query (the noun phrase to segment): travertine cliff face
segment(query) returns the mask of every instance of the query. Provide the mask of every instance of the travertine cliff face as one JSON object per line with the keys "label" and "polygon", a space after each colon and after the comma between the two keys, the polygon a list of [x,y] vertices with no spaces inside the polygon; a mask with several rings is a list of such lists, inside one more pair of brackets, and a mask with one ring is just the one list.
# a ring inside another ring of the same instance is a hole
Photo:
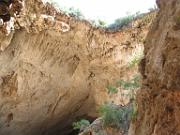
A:
{"label": "travertine cliff face", "polygon": [[0,112],[0,135],[53,135],[57,134],[62,135],[68,133],[67,125],[69,125],[75,117],[84,115],[92,117],[96,117],[96,107],[105,101],[108,97],[105,91],[107,85],[121,78],[127,78],[126,75],[131,74],[138,71],[135,69],[127,70],[129,58],[137,49],[142,48],[142,44],[147,32],[151,21],[147,19],[135,22],[136,25],[131,29],[126,29],[122,31],[114,33],[109,33],[102,30],[93,28],[90,24],[84,21],[78,21],[72,18],[59,13],[49,5],[45,5],[40,1],[34,0],[23,1],[23,8],[21,14],[15,18],[14,25],[11,21],[13,31],[10,29],[7,37],[2,30],[0,37]]}
{"label": "travertine cliff face", "polygon": [[138,108],[138,112],[137,119],[134,126],[135,128],[134,135],[180,135],[180,33],[180,0],[158,0],[157,2],[160,10],[156,19],[147,37],[145,45],[145,57],[141,64],[141,71],[144,77],[142,90],[139,93],[137,98]]}

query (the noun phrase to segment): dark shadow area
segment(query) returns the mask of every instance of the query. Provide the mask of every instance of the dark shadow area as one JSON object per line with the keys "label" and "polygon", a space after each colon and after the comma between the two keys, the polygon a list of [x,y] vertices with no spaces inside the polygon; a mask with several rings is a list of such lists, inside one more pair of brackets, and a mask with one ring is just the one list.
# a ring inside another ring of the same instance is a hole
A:
{"label": "dark shadow area", "polygon": [[75,119],[64,120],[59,122],[52,126],[48,128],[43,131],[42,135],[78,135],[79,131],[80,130],[74,130],[72,125],[74,121],[75,122],[79,120],[84,119],[85,119],[89,121],[90,123],[94,121],[96,118],[94,118],[87,116],[83,115],[85,116],[78,117],[74,120]]}

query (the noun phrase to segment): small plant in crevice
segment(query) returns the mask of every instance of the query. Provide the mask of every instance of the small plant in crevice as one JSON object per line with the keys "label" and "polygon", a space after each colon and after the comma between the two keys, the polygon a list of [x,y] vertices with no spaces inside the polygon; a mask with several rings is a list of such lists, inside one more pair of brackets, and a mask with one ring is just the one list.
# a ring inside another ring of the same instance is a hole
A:
{"label": "small plant in crevice", "polygon": [[134,121],[136,118],[138,113],[138,109],[136,104],[134,100],[132,102],[132,108],[131,117],[131,121]]}
{"label": "small plant in crevice", "polygon": [[179,24],[180,22],[180,16],[176,16],[175,19],[176,24]]}
{"label": "small plant in crevice", "polygon": [[135,99],[137,89],[140,88],[141,84],[140,81],[141,83],[141,76],[139,75],[134,75],[132,79],[128,81],[123,80],[119,80],[117,83],[117,85],[120,85],[118,86],[125,90],[129,90],[132,91],[127,94],[125,95],[121,95],[123,96],[128,96],[130,100],[131,99]]}
{"label": "small plant in crevice", "polygon": [[90,125],[90,122],[89,121],[85,119],[82,119],[76,122],[72,122],[74,123],[72,125],[74,130],[79,130],[81,132],[82,131]]}
{"label": "small plant in crevice", "polygon": [[[121,94],[119,95],[119,99],[123,105],[124,104],[125,104],[129,98],[130,101],[130,99],[134,99],[136,95],[136,93],[139,87],[140,89],[141,85],[141,76],[139,74],[135,74],[137,75],[134,75],[132,79],[128,80],[124,80],[122,79],[116,82],[115,86],[111,85],[108,85],[106,89],[108,94],[110,95]],[[117,92],[120,90],[120,93]]]}
{"label": "small plant in crevice", "polygon": [[180,16],[176,16],[174,17],[175,25],[173,27],[174,30],[176,31],[180,29]]}
{"label": "small plant in crevice", "polygon": [[119,91],[118,90],[115,86],[109,85],[109,87],[108,85],[106,89],[108,93],[109,94],[115,94]]}
{"label": "small plant in crevice", "polygon": [[143,58],[143,54],[141,53],[139,54],[135,54],[131,59],[128,64],[128,67],[131,68],[139,64],[142,58]]}
{"label": "small plant in crevice", "polygon": [[117,81],[117,84],[122,88],[126,90],[133,90],[138,89],[141,85],[140,84],[141,76],[139,75],[134,75],[132,79],[128,81],[122,80]]}

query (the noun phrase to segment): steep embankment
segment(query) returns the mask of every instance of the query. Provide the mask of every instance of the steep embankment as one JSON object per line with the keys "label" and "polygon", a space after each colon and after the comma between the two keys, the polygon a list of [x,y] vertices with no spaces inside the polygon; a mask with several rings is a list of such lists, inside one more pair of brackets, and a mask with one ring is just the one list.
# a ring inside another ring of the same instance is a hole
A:
{"label": "steep embankment", "polygon": [[88,23],[84,21],[78,21],[72,18],[56,12],[50,5],[43,5],[42,1],[34,0],[28,0],[23,3],[24,6],[20,15],[15,18],[15,31],[12,31],[7,37],[2,31],[0,38],[0,98],[0,135],[28,135],[59,134],[61,135],[69,133],[67,127],[75,117],[84,115],[92,117],[96,117],[96,107],[105,101],[108,96],[105,91],[107,85],[121,78],[127,78],[126,75],[138,71],[135,69],[127,70],[129,58],[138,48],[143,48],[142,43],[148,30],[151,19],[146,18],[144,21],[137,21],[133,24],[137,24],[131,29],[126,29],[122,31],[114,33],[108,33],[103,30],[95,29]]}
{"label": "steep embankment", "polygon": [[158,0],[157,2],[160,10],[156,19],[147,37],[145,45],[145,57],[141,64],[141,70],[143,77],[143,85],[142,89],[139,93],[137,98],[138,106],[138,114],[137,119],[135,123],[135,135],[180,135],[180,34],[179,36],[180,28],[180,0],[169,0],[171,1],[163,0]]}

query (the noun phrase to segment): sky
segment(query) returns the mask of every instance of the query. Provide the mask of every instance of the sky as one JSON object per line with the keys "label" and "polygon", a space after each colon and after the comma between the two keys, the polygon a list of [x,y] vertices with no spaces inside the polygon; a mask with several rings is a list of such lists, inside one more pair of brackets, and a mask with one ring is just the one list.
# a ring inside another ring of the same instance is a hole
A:
{"label": "sky", "polygon": [[127,16],[127,14],[133,14],[139,11],[142,13],[147,12],[148,12],[148,9],[154,7],[155,5],[155,1],[157,0],[51,0],[57,2],[61,7],[65,7],[67,8],[74,7],[80,10],[87,19],[96,20],[102,20],[109,24],[112,23],[116,19],[125,16]]}

